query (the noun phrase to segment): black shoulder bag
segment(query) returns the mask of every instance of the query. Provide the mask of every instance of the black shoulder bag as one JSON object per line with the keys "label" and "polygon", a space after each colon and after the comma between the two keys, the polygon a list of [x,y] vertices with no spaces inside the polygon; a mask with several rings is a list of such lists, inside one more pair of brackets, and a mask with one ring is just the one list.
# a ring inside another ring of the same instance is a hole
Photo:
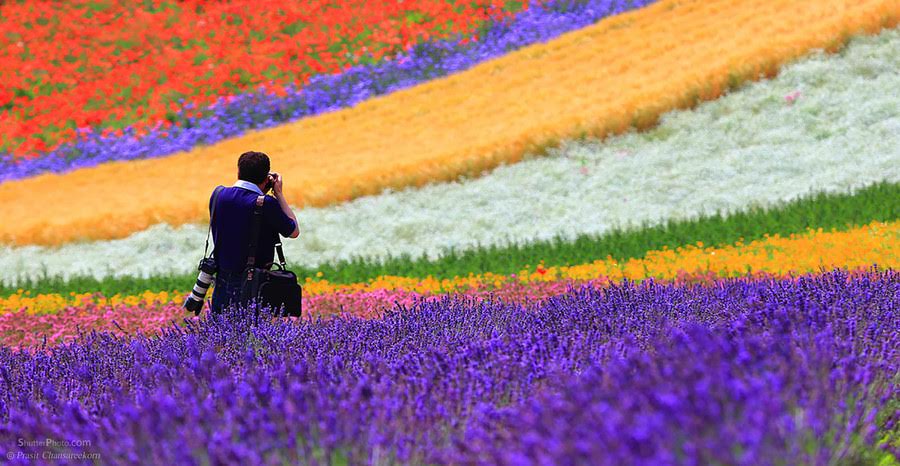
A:
{"label": "black shoulder bag", "polygon": [[[270,307],[273,313],[286,316],[301,316],[302,306],[301,302],[302,290],[294,273],[286,269],[285,261],[281,242],[276,243],[275,247],[278,257],[279,263],[266,264],[261,268],[256,266],[255,252],[257,248],[260,225],[262,220],[262,209],[265,196],[258,196],[254,210],[252,222],[247,264],[244,272],[245,276],[241,291],[241,302],[246,305],[255,302],[259,308]],[[269,270],[269,265],[280,266],[280,269]]]}

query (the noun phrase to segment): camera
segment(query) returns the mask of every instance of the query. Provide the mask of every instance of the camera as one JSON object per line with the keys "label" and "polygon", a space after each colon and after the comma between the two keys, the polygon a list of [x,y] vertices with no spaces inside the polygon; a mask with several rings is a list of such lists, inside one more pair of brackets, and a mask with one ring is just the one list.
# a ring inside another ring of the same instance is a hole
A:
{"label": "camera", "polygon": [[198,267],[199,271],[197,280],[191,292],[187,297],[182,307],[188,311],[192,312],[198,316],[202,308],[205,297],[210,286],[214,280],[214,276],[217,266],[215,259],[210,257],[201,260]]}
{"label": "camera", "polygon": [[262,188],[263,193],[267,193],[271,190],[274,189],[275,181],[276,181],[277,173],[273,172],[270,172],[267,176],[266,182],[263,189]]}

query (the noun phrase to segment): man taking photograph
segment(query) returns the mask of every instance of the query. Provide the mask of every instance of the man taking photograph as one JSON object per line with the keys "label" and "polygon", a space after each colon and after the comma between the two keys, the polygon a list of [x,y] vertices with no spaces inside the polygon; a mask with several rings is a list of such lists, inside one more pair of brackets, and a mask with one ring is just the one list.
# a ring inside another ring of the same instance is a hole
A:
{"label": "man taking photograph", "polygon": [[[277,173],[270,173],[270,159],[265,153],[252,151],[241,154],[238,160],[238,179],[233,186],[221,189],[217,198],[210,196],[210,211],[215,198],[216,204],[211,226],[214,244],[214,255],[218,266],[212,298],[211,309],[213,313],[219,313],[228,306],[239,302],[244,276],[243,272],[247,264],[253,214],[259,195],[264,197],[255,254],[256,264],[266,264],[268,269],[273,261],[275,245],[280,242],[279,235],[292,238],[299,237],[299,226],[296,216],[285,200],[282,192],[284,179]],[[275,197],[264,195],[270,188]]]}

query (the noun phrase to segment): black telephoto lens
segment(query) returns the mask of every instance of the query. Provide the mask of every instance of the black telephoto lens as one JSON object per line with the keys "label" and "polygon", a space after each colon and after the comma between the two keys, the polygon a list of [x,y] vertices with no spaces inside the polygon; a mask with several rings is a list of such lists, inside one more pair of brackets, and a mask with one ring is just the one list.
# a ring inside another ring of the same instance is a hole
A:
{"label": "black telephoto lens", "polygon": [[216,269],[216,264],[214,258],[205,258],[200,261],[198,278],[191,292],[187,297],[182,307],[198,316],[202,308],[205,297],[210,286],[214,280],[214,276]]}

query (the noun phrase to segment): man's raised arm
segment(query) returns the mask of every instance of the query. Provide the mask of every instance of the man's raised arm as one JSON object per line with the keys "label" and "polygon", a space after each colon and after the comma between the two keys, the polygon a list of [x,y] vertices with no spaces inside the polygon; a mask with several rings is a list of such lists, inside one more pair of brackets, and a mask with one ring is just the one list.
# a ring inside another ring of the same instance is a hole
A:
{"label": "man's raised arm", "polygon": [[283,179],[279,173],[273,173],[275,180],[273,187],[273,191],[281,209],[284,213],[294,221],[295,229],[288,237],[293,238],[297,238],[299,235],[299,223],[293,211],[284,198],[282,191]]}

